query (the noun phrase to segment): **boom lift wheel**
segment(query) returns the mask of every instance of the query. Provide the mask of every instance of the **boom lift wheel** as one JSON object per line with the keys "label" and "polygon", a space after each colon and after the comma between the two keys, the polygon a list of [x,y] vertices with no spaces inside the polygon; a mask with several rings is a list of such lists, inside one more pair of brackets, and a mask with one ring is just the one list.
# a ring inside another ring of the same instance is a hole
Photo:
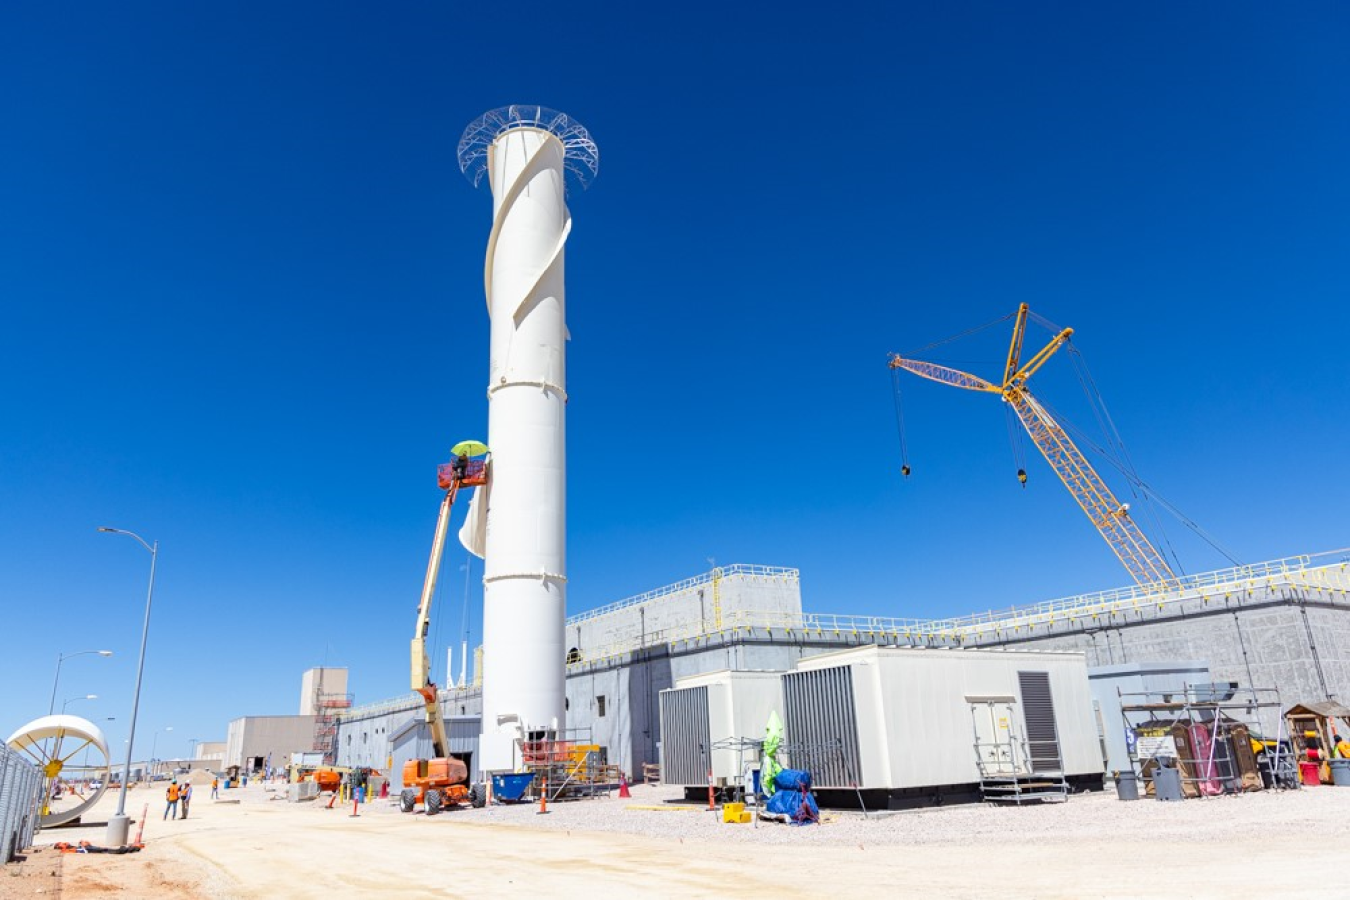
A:
{"label": "boom lift wheel", "polygon": [[399,807],[402,812],[407,813],[411,813],[414,808],[416,800],[416,791],[410,788],[406,788],[400,792],[399,803]]}
{"label": "boom lift wheel", "polygon": [[469,797],[472,808],[484,808],[486,801],[486,794],[484,784],[476,783],[470,786]]}
{"label": "boom lift wheel", "polygon": [[440,791],[435,789],[427,789],[424,800],[427,816],[438,815],[442,808],[442,795]]}

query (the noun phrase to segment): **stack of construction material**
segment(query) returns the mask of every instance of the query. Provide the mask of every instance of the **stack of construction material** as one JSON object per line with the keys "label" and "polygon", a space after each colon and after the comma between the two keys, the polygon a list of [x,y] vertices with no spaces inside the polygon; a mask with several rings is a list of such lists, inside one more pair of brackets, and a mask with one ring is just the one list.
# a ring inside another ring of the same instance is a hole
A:
{"label": "stack of construction material", "polygon": [[309,780],[288,784],[288,798],[289,802],[299,802],[313,800],[319,795],[320,791],[319,786],[315,781]]}

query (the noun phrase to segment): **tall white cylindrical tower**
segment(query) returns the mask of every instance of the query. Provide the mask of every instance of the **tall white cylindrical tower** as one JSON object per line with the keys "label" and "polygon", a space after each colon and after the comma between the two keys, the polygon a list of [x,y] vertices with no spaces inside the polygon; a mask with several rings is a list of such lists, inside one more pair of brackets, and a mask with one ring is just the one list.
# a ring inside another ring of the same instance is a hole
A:
{"label": "tall white cylindrical tower", "polygon": [[598,150],[585,129],[563,114],[537,106],[513,106],[489,112],[466,128],[458,149],[461,168],[476,186],[486,173],[492,191],[494,215],[485,262],[485,288],[490,319],[489,436],[492,458],[484,559],[483,710],[480,762],[484,772],[514,768],[516,738],[550,737],[565,725],[564,628],[566,606],[565,359],[564,247],[572,224],[565,200],[565,182],[569,172],[585,186],[598,170]]}

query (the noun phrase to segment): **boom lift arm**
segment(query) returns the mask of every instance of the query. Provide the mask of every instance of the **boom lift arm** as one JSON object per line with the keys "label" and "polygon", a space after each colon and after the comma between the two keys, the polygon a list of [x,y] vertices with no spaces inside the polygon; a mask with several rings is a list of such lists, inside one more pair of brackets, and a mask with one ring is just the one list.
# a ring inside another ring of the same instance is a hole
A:
{"label": "boom lift arm", "polygon": [[995,385],[968,373],[935,364],[893,355],[889,364],[892,369],[903,369],[925,378],[960,388],[997,394],[1011,406],[1034,443],[1136,582],[1142,585],[1175,581],[1176,577],[1168,563],[1129,516],[1128,506],[1117,499],[1063,429],[1029,391],[1027,382],[1072,336],[1072,328],[1061,331],[1024,366],[1019,363],[1029,307],[1022,303],[1017,313],[1002,385]]}
{"label": "boom lift arm", "polygon": [[486,465],[481,460],[466,460],[462,463],[442,464],[439,473],[439,484],[446,489],[439,512],[429,561],[419,604],[416,628],[411,644],[411,689],[422,697],[425,705],[425,718],[430,730],[434,757],[440,758],[448,755],[448,741],[440,710],[437,685],[431,680],[431,667],[426,645],[430,622],[430,612],[440,568],[450,518],[455,498],[461,485],[470,486],[486,484]]}

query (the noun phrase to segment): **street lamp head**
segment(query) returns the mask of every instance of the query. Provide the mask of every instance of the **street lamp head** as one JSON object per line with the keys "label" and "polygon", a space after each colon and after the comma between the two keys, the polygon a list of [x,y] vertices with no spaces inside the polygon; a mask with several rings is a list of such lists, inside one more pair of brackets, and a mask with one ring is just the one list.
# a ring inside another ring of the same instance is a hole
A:
{"label": "street lamp head", "polygon": [[109,650],[101,650],[96,653],[103,657],[109,657],[113,655],[113,651]]}
{"label": "street lamp head", "polygon": [[89,694],[84,697],[85,700],[94,700],[98,699],[98,695],[94,694]]}
{"label": "street lamp head", "polygon": [[101,532],[115,532],[118,530],[113,528],[100,526],[97,530]]}

